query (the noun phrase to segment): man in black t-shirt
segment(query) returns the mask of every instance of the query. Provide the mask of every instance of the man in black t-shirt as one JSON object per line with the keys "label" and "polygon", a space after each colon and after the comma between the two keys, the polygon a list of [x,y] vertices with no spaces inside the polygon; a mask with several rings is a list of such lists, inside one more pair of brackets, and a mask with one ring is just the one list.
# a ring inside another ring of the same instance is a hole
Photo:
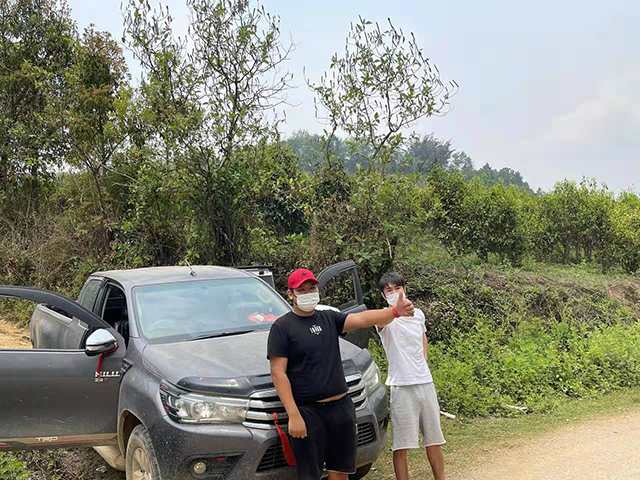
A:
{"label": "man in black t-shirt", "polygon": [[299,269],[292,273],[288,281],[288,295],[293,304],[293,311],[279,318],[271,328],[268,343],[268,353],[274,385],[289,417],[289,432],[299,480],[320,480],[325,466],[329,473],[329,480],[347,480],[349,474],[355,473],[357,441],[355,406],[347,395],[348,388],[345,380],[338,338],[344,333],[361,328],[387,325],[400,316],[413,316],[414,306],[401,295],[395,307],[388,309],[367,311],[348,315],[330,310],[314,310],[319,302],[318,282],[310,270]]}

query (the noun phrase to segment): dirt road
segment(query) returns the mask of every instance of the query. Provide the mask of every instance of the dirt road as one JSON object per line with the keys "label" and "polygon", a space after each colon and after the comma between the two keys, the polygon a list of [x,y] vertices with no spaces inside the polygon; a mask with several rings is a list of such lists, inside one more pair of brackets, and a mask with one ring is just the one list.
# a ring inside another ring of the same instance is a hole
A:
{"label": "dirt road", "polygon": [[557,430],[536,438],[530,442],[522,441],[512,448],[495,450],[483,458],[479,458],[466,473],[450,477],[450,480],[625,480],[640,480],[640,412],[620,416],[596,419]]}
{"label": "dirt road", "polygon": [[0,348],[31,348],[28,329],[18,327],[1,319],[0,320]]}

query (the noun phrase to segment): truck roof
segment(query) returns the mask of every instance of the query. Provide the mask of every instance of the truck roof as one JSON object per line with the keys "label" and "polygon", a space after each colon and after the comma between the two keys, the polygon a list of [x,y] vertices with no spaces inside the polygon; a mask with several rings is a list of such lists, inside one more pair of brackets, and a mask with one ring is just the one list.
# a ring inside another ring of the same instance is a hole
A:
{"label": "truck roof", "polygon": [[[129,290],[136,286],[161,284],[202,280],[241,278],[252,276],[251,274],[234,268],[215,266],[166,266],[162,267],[152,267],[122,270],[116,270],[97,272],[91,275],[93,277],[102,277],[111,279],[121,284],[124,288]],[[193,270],[195,276],[191,275]]]}

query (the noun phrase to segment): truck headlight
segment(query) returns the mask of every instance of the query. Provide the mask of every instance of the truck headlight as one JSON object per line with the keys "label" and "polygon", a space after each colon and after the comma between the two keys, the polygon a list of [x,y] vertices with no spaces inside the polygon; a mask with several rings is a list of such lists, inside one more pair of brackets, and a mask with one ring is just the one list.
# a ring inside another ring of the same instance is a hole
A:
{"label": "truck headlight", "polygon": [[378,386],[381,382],[381,372],[374,360],[366,370],[363,376],[363,380],[367,394],[372,393]]}
{"label": "truck headlight", "polygon": [[249,400],[240,398],[204,395],[187,393],[185,394],[178,394],[161,389],[161,396],[165,409],[171,418],[182,423],[197,424],[240,423],[245,421],[247,412],[249,407]]}

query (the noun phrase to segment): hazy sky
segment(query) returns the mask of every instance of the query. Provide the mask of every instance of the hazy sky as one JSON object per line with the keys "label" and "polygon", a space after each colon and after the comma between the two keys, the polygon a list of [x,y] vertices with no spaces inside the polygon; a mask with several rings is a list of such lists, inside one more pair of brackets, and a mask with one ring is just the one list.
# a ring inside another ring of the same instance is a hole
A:
{"label": "hazy sky", "polygon": [[[343,50],[350,23],[360,16],[383,23],[389,16],[397,27],[414,32],[427,57],[438,67],[444,80],[454,79],[461,87],[453,102],[453,111],[445,117],[425,119],[416,126],[416,131],[452,140],[455,148],[467,152],[478,168],[487,162],[495,168],[509,167],[520,171],[533,188],[550,189],[556,181],[566,178],[579,180],[584,176],[597,178],[616,192],[631,186],[640,191],[640,2],[632,0],[610,0],[606,2],[587,0],[452,0],[446,1],[410,0],[383,1],[373,0],[267,0],[264,5],[270,12],[280,14],[284,40],[290,36],[297,45],[287,66],[299,88],[289,92],[289,102],[297,106],[287,108],[286,134],[298,129],[321,133],[322,127],[314,117],[313,98],[303,81],[303,66],[309,79],[316,80],[328,66],[332,54]],[[82,29],[92,22],[101,30],[110,30],[118,40],[123,32],[119,0],[69,0],[73,15]],[[161,3],[170,7],[178,33],[184,32],[188,23],[185,0],[169,0]],[[140,70],[132,67],[135,76]]]}

